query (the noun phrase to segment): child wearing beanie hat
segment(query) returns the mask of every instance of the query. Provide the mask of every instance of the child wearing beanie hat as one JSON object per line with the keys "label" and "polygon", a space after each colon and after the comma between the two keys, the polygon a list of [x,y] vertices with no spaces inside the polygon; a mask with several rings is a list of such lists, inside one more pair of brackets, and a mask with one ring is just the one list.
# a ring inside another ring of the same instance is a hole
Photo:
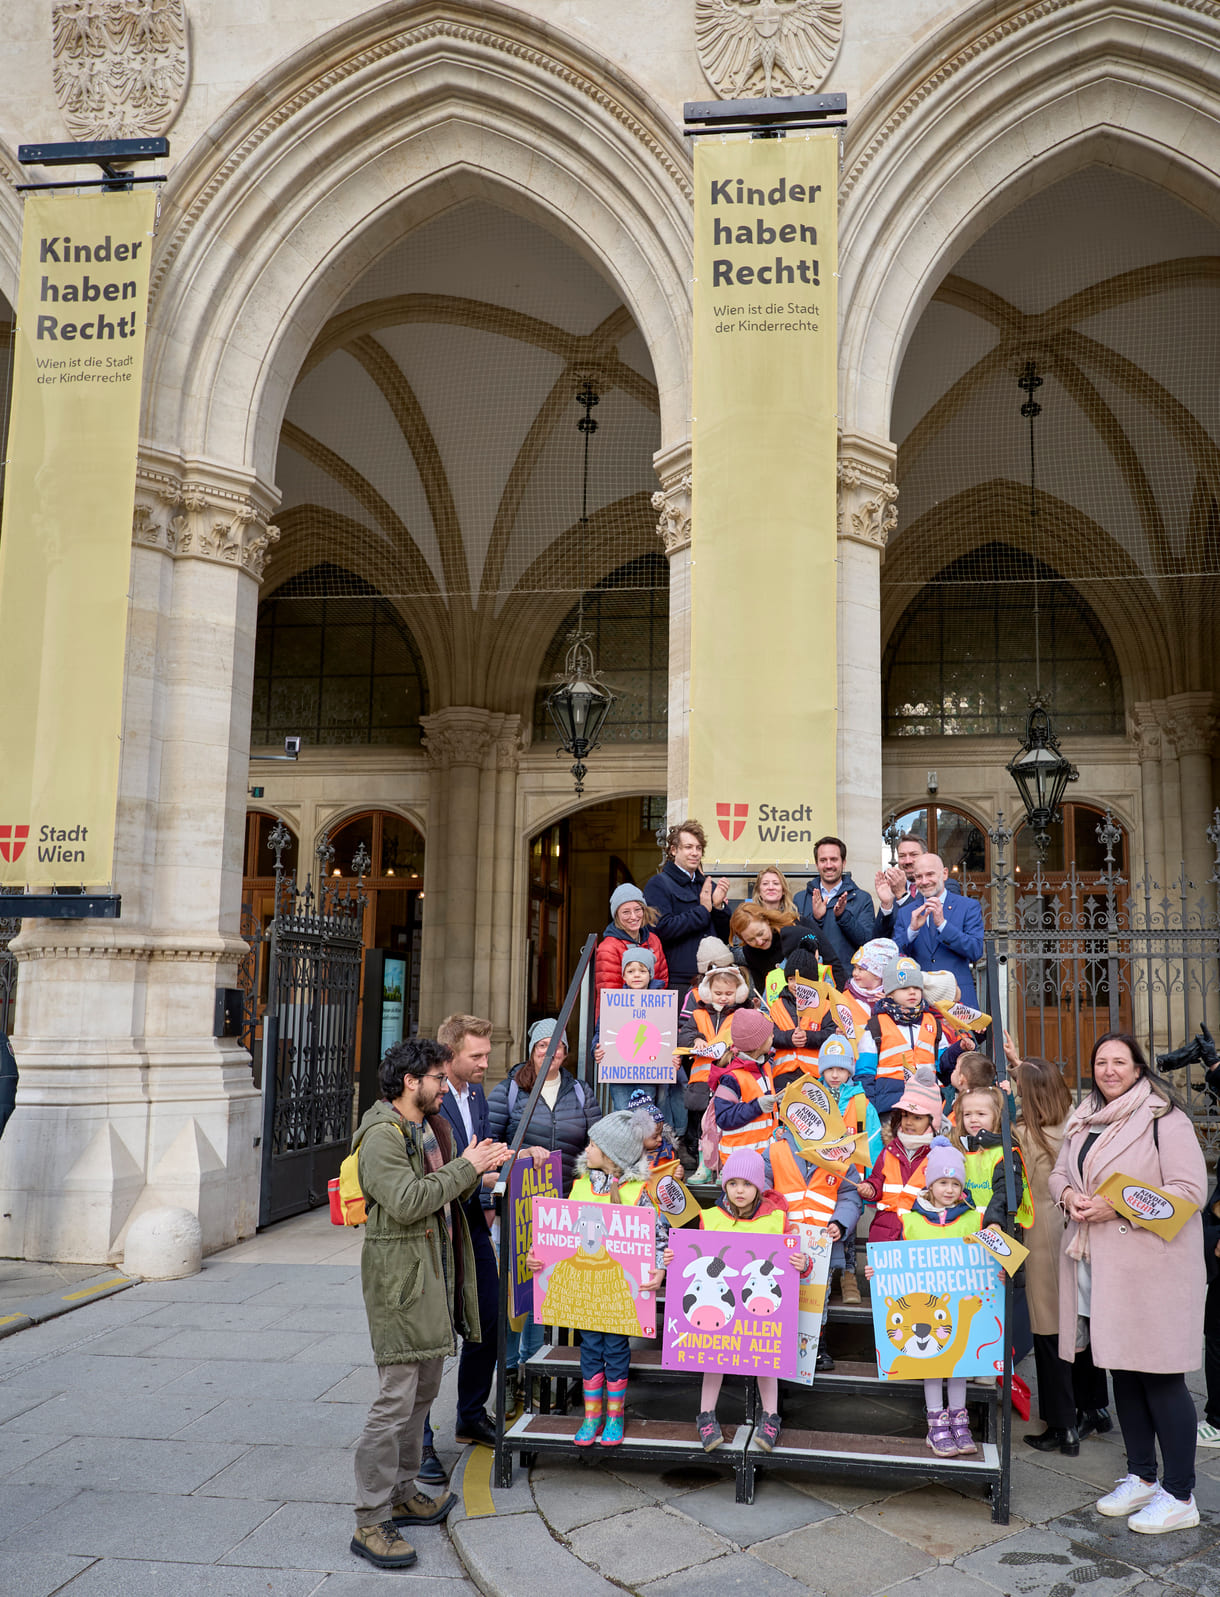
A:
{"label": "child wearing beanie hat", "polygon": [[[771,1189],[763,1157],[754,1149],[738,1149],[729,1155],[720,1171],[723,1189],[717,1204],[701,1213],[700,1228],[720,1231],[743,1232],[795,1233],[782,1199]],[[722,1445],[723,1435],[715,1414],[723,1377],[719,1372],[703,1375],[697,1426],[704,1450],[709,1452]],[[758,1387],[764,1414],[754,1437],[761,1450],[772,1451],[780,1433],[777,1377],[758,1377]],[[809,1271],[812,1262],[804,1254],[795,1253],[788,1256],[801,1276]],[[666,1264],[672,1261],[672,1253],[667,1250],[663,1257]]]}
{"label": "child wearing beanie hat", "polygon": [[[855,1077],[856,1065],[852,1045],[836,1032],[823,1043],[819,1053],[818,1070],[822,1084],[833,1101],[837,1103],[849,1133],[856,1135],[863,1132],[867,1139],[866,1151],[853,1164],[857,1177],[863,1177],[881,1155],[883,1143],[879,1118],[862,1085]],[[856,1272],[856,1237],[854,1229],[848,1229],[843,1236],[843,1263],[841,1269],[841,1292],[844,1305],[860,1305],[861,1299]]]}
{"label": "child wearing beanie hat", "polygon": [[807,986],[821,979],[822,970],[817,955],[807,944],[813,940],[809,938],[792,952],[784,966],[781,988],[769,999],[768,1010],[775,1027],[775,1081],[779,1093],[803,1074],[817,1076],[819,1053],[824,1040],[837,1032],[836,1016],[832,1008],[824,1004],[817,1010],[800,1007],[792,982]]}
{"label": "child wearing beanie hat", "polygon": [[678,1158],[674,1144],[675,1138],[671,1127],[667,1124],[663,1113],[651,1097],[648,1088],[636,1087],[631,1093],[626,1106],[629,1111],[642,1111],[648,1115],[651,1123],[651,1130],[644,1138],[644,1151],[651,1170],[655,1170],[659,1165],[671,1162]]}
{"label": "child wearing beanie hat", "polygon": [[[976,1234],[983,1222],[965,1190],[965,1166],[962,1151],[945,1138],[937,1136],[929,1146],[924,1166],[925,1189],[902,1216],[902,1237],[908,1241],[943,1241],[961,1239]],[[936,1456],[946,1457],[976,1453],[966,1408],[966,1377],[951,1377],[946,1381],[933,1377],[924,1381],[928,1425],[927,1446]]]}
{"label": "child wearing beanie hat", "polygon": [[688,1080],[683,1094],[687,1116],[688,1141],[699,1155],[699,1165],[691,1179],[695,1182],[711,1182],[715,1177],[697,1146],[701,1123],[710,1101],[712,1069],[731,1051],[730,1027],[733,1017],[749,1004],[750,990],[744,974],[734,960],[731,950],[717,937],[705,937],[699,945],[698,960],[702,978],[689,996],[690,1009],[681,1017],[678,1034],[678,1048],[686,1052]]}
{"label": "child wearing beanie hat", "polygon": [[[649,1113],[639,1109],[612,1112],[590,1126],[588,1145],[576,1164],[577,1176],[569,1195],[571,1200],[589,1204],[616,1203],[636,1205],[650,1170],[644,1143],[655,1125]],[[573,1440],[582,1448],[599,1441],[604,1448],[622,1444],[630,1352],[629,1334],[582,1330],[580,1355],[585,1417]],[[654,1270],[644,1284],[644,1290],[655,1292],[664,1278],[660,1265],[669,1226],[659,1209],[654,1209]],[[563,1313],[562,1293],[557,1282],[548,1292],[546,1304],[557,1316]],[[629,1323],[634,1314],[624,1282],[624,1322]],[[542,1262],[531,1253],[527,1262],[533,1274],[543,1270]],[[565,1319],[547,1323],[572,1323]]]}
{"label": "child wearing beanie hat", "polygon": [[710,1077],[712,1130],[718,1133],[718,1148],[721,1164],[736,1150],[763,1152],[771,1141],[778,1123],[776,1111],[777,1095],[769,1053],[775,1029],[769,1017],[756,1009],[736,1010],[729,1026],[733,1052]]}
{"label": "child wearing beanie hat", "polygon": [[878,1205],[869,1232],[869,1241],[896,1241],[902,1238],[902,1216],[912,1205],[924,1187],[924,1165],[933,1136],[942,1116],[942,1101],[936,1078],[930,1066],[922,1064],[906,1082],[901,1097],[890,1113],[892,1138],[877,1160],[867,1181],[859,1183],[858,1190],[862,1198]]}
{"label": "child wearing beanie hat", "polygon": [[881,1118],[899,1102],[909,1077],[922,1065],[937,1071],[948,1043],[939,1013],[924,1000],[924,974],[915,960],[903,955],[890,960],[884,968],[881,980],[884,995],[860,1034],[857,1061],[857,1073]]}

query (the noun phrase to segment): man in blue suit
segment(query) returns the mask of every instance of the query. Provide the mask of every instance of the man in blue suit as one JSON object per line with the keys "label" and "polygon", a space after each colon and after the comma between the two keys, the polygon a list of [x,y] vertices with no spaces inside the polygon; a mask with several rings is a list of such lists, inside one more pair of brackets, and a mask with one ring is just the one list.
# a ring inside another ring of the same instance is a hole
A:
{"label": "man in blue suit", "polygon": [[[481,1341],[463,1341],[458,1367],[456,1441],[494,1446],[495,1428],[486,1411],[496,1367],[499,1306],[498,1267],[489,1227],[492,1207],[491,1190],[496,1178],[495,1172],[463,1203],[475,1257]],[[446,1016],[438,1028],[436,1039],[452,1051],[447,1067],[448,1089],[441,1101],[441,1111],[451,1123],[456,1147],[467,1147],[473,1137],[482,1140],[488,1136],[488,1106],[482,1083],[490,1061],[492,1022],[471,1015]],[[419,1481],[442,1485],[448,1477],[436,1454],[429,1416],[426,1424]]]}
{"label": "man in blue suit", "polygon": [[953,974],[964,1002],[977,1008],[977,995],[971,965],[984,954],[984,931],[982,915],[978,902],[961,894],[947,892],[945,866],[939,856],[925,853],[915,862],[914,893],[894,910],[893,938],[901,950],[913,957],[924,971],[945,970]]}

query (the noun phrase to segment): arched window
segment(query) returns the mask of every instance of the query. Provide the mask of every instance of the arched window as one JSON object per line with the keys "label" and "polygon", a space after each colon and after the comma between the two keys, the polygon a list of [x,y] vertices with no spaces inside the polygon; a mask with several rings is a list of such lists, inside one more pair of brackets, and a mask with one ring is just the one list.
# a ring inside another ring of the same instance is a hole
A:
{"label": "arched window", "polygon": [[[648,554],[614,571],[584,597],[585,630],[590,634],[596,665],[617,698],[601,734],[603,743],[664,742],[667,737],[669,600],[667,563],[661,554]],[[555,634],[544,661],[535,700],[534,741],[558,741],[544,702],[563,666],[570,633],[576,622],[578,608],[574,606]]]}
{"label": "arched window", "polygon": [[[417,746],[421,740],[420,716],[427,711],[426,683],[416,645],[398,610],[366,583],[339,568],[320,565],[290,580],[259,607],[256,649],[251,740],[254,745],[280,745],[286,736],[299,735],[309,745],[376,745]],[[317,594],[344,593],[340,598],[317,598]]]}
{"label": "arched window", "polygon": [[[275,815],[252,809],[247,815],[243,865],[243,878],[250,881],[273,878],[275,871],[275,855],[269,844],[269,838],[279,822]],[[282,871],[287,878],[297,875],[299,859],[299,839],[290,829],[290,838],[281,855]]]}
{"label": "arched window", "polygon": [[[1098,618],[1079,592],[1049,567],[1008,545],[992,544],[972,551],[943,569],[908,606],[887,645],[883,666],[886,735],[995,735],[1018,738],[1025,729],[1029,696],[1038,678],[1032,616],[1036,580],[1039,621],[1040,678],[1059,734],[1085,735],[1123,732],[1121,679],[1115,653]],[[1023,573],[1013,580],[993,580],[997,569]]]}

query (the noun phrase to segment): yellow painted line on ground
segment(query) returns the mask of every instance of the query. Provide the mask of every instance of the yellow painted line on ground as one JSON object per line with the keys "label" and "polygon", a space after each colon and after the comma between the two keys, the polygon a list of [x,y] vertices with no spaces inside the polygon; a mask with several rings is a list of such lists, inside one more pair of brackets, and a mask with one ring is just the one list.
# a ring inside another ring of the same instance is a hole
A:
{"label": "yellow painted line on ground", "polygon": [[468,1460],[463,1477],[463,1501],[466,1518],[495,1516],[496,1512],[491,1493],[491,1478],[495,1455],[493,1449],[483,1446],[475,1446]]}
{"label": "yellow painted line on ground", "polygon": [[62,1296],[62,1301],[67,1302],[76,1301],[112,1287],[126,1283],[130,1278],[122,1276],[112,1278]]}
{"label": "yellow painted line on ground", "polygon": [[28,1318],[24,1313],[17,1313],[0,1316],[0,1325],[14,1322],[12,1321]]}

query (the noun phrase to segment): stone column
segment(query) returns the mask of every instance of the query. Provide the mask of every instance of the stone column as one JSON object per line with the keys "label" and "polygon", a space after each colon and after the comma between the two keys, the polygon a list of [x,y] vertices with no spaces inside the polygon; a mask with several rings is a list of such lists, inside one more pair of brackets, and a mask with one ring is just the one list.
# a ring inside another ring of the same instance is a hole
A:
{"label": "stone column", "polygon": [[859,883],[871,892],[872,877],[882,857],[881,826],[882,767],[881,750],[880,568],[886,543],[897,524],[897,488],[891,477],[897,452],[890,442],[856,434],[841,437],[838,466],[839,498],[838,524],[837,669],[838,722],[837,751],[838,824]]}
{"label": "stone column", "polygon": [[0,1254],[101,1263],[121,1257],[127,1226],[141,1214],[170,1204],[198,1214],[206,1252],[253,1233],[257,1214],[259,1107],[248,1056],[234,1041],[213,1038],[215,990],[236,984],[243,843],[257,590],[276,529],[267,523],[275,493],[243,473],[188,468],[171,456],[144,451],[137,487],[114,880],[124,902],[119,922],[28,921],[13,946],[22,964],[14,1045],[21,1073],[17,1108],[0,1147]]}
{"label": "stone column", "polygon": [[1213,870],[1213,853],[1206,834],[1212,820],[1213,800],[1212,777],[1212,754],[1215,746],[1217,725],[1216,702],[1212,694],[1204,691],[1174,695],[1166,700],[1168,728],[1177,750],[1178,758],[1182,847],[1188,880],[1193,884],[1192,900],[1205,899],[1209,905],[1208,919],[1214,907],[1214,891],[1207,886]]}
{"label": "stone column", "polygon": [[[1145,702],[1132,705],[1134,740],[1140,767],[1142,820],[1142,855],[1148,880],[1162,889],[1165,884],[1165,868],[1164,801],[1162,769],[1162,726],[1165,710],[1164,704]],[[1133,848],[1132,873],[1136,887],[1142,874]]]}
{"label": "stone column", "polygon": [[686,817],[689,792],[689,733],[691,629],[691,445],[689,440],[654,456],[654,466],[664,487],[652,495],[652,506],[659,514],[657,530],[669,562],[669,683],[667,761],[667,818],[670,825]]}
{"label": "stone column", "polygon": [[490,920],[489,996],[486,1011],[493,1024],[493,1067],[498,1075],[519,1056],[525,1040],[514,1035],[512,1009],[512,976],[514,952],[524,944],[524,926],[515,925],[513,912],[514,882],[522,854],[517,835],[517,792],[520,758],[527,735],[518,716],[505,716],[495,743],[495,793]]}

